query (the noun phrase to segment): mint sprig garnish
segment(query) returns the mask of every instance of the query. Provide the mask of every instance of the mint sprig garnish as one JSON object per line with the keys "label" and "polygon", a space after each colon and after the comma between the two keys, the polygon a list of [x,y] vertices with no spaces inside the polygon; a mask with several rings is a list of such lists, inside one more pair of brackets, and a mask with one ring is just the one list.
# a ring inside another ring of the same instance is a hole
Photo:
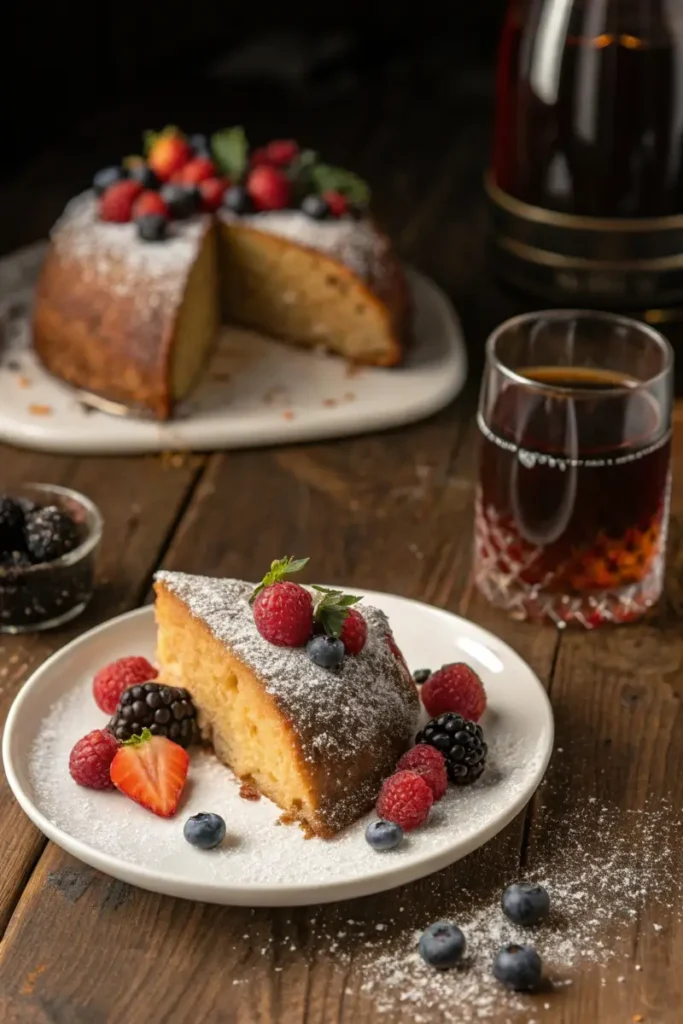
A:
{"label": "mint sprig garnish", "polygon": [[368,186],[359,176],[348,170],[321,163],[315,163],[310,170],[310,174],[313,185],[318,192],[333,191],[339,192],[346,196],[351,202],[361,205],[368,205],[370,198],[370,191]]}
{"label": "mint sprig garnish", "polygon": [[264,577],[251,594],[250,603],[252,603],[261,591],[272,584],[283,581],[286,577],[297,573],[303,569],[309,561],[308,557],[296,559],[291,556],[286,556],[283,558],[272,562],[269,570]]}
{"label": "mint sprig garnish", "polygon": [[143,134],[143,148],[146,157],[149,154],[157,142],[164,137],[173,136],[177,136],[183,140],[186,135],[176,126],[170,125],[158,132],[147,129]]}
{"label": "mint sprig garnish", "polygon": [[144,728],[140,734],[135,734],[123,742],[123,746],[129,746],[135,748],[152,739],[153,735],[148,728]]}
{"label": "mint sprig garnish", "polygon": [[249,147],[245,132],[242,126],[237,126],[221,130],[213,134],[210,141],[212,155],[221,173],[227,176],[234,182],[241,180],[247,168]]}
{"label": "mint sprig garnish", "polygon": [[351,607],[361,601],[362,597],[349,594],[314,584],[312,588],[322,595],[315,607],[314,620],[320,624],[327,635],[338,638],[342,632],[343,626]]}

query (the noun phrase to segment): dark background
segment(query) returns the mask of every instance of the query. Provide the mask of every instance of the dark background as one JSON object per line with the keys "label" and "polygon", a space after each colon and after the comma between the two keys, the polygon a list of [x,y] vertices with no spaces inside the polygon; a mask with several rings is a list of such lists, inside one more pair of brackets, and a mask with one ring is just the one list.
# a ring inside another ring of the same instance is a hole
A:
{"label": "dark background", "polygon": [[[344,0],[340,3],[227,2],[223,0],[92,0],[39,0],[33,3],[5,0],[2,17],[3,58],[0,71],[3,98],[0,120],[5,153],[0,172],[5,179],[44,148],[67,137],[82,118],[120,103],[131,103],[131,129],[135,134],[148,125],[135,123],[134,104],[144,99],[144,111],[149,110],[149,97],[156,94],[160,113],[164,111],[163,96],[176,98],[179,87],[203,78],[215,62],[243,61],[251,44],[271,38],[271,52],[233,83],[237,89],[261,81],[272,103],[278,103],[278,90],[288,93],[281,103],[296,102],[297,93],[335,91],[346,83],[377,79],[401,62],[451,60],[457,64],[491,61],[505,0],[452,0],[449,6],[438,0],[398,5],[387,0]],[[308,70],[293,78],[290,36],[295,36],[309,59]],[[173,109],[168,117],[180,117]]]}

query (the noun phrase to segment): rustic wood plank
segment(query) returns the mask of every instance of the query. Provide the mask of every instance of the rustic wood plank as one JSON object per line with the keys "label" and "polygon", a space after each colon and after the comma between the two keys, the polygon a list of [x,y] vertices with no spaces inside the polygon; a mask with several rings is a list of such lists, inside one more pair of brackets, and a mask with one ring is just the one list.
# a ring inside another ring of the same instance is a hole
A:
{"label": "rustic wood plank", "polygon": [[[0,635],[0,720],[4,720],[12,700],[24,680],[48,655],[87,628],[135,606],[144,596],[150,575],[163,551],[166,539],[204,462],[194,457],[175,469],[162,458],[83,459],[55,457],[2,447],[0,451],[0,490],[11,489],[12,483],[35,481],[57,483],[71,487],[90,496],[102,511],[105,523],[95,597],[83,616],[63,628],[50,632],[20,636]],[[4,824],[0,836],[0,859],[4,868],[0,874],[0,932],[4,929],[26,878],[46,841],[21,812],[2,774],[0,784],[0,817]]]}

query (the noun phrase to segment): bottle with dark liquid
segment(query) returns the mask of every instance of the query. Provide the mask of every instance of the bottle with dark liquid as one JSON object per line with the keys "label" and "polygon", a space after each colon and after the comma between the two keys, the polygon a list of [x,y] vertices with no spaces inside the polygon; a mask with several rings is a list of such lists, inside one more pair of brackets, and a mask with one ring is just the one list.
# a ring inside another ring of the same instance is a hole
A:
{"label": "bottle with dark liquid", "polygon": [[499,59],[496,129],[488,188],[494,216],[496,262],[502,274],[512,282],[557,301],[577,301],[594,306],[643,308],[683,302],[683,3],[678,0],[511,0],[503,32]]}
{"label": "bottle with dark liquid", "polygon": [[668,514],[671,410],[671,353],[661,336],[621,317],[560,312],[520,316],[504,325],[490,338],[478,420],[482,437],[475,528],[475,580],[487,598],[522,618],[546,617],[560,625],[577,623],[590,627],[606,622],[625,622],[642,615],[661,593]]}

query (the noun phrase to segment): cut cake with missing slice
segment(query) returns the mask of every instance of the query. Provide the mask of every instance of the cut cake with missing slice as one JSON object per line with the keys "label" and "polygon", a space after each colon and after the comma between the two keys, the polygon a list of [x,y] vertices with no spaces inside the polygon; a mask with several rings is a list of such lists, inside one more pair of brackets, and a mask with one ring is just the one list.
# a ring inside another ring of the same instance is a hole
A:
{"label": "cut cake with missing slice", "polygon": [[326,670],[311,663],[304,648],[277,647],[264,639],[257,630],[249,601],[253,586],[243,581],[160,571],[155,582],[158,635],[157,656],[161,678],[188,689],[199,712],[200,729],[220,760],[315,834],[329,838],[371,808],[383,780],[394,771],[397,761],[413,741],[419,708],[417,691],[405,664],[390,648],[391,629],[383,611],[367,606],[357,605],[368,625],[367,643],[359,655],[346,657],[340,670]]}

